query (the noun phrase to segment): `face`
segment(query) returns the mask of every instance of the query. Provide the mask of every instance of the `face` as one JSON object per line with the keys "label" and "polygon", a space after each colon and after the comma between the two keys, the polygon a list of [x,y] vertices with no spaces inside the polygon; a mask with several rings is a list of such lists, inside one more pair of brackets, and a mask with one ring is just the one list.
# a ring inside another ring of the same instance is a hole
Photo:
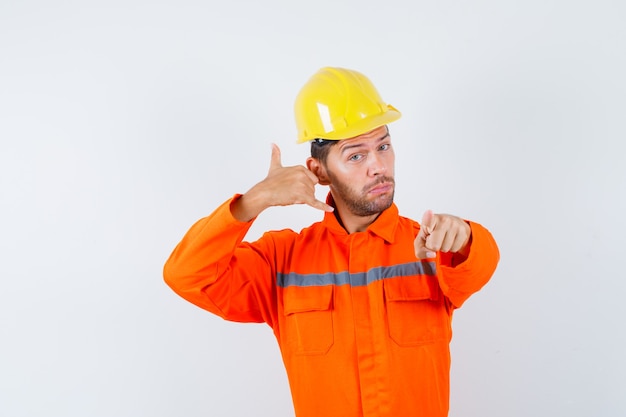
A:
{"label": "face", "polygon": [[372,131],[354,138],[342,140],[336,145],[332,147],[323,167],[334,199],[338,207],[345,206],[354,216],[371,216],[379,213],[390,207],[393,201],[395,187],[394,174],[394,167],[395,157],[387,127],[383,126]]}

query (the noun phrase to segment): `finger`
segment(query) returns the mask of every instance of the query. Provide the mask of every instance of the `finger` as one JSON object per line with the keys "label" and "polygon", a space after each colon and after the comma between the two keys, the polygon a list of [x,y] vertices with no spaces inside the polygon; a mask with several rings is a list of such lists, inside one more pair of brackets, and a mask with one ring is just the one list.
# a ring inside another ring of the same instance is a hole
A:
{"label": "finger", "polygon": [[465,237],[458,235],[457,235],[449,251],[455,253],[460,251],[466,244],[468,239]]}
{"label": "finger", "polygon": [[456,234],[454,243],[450,251],[455,253],[461,251],[468,243],[470,239],[471,234],[471,230],[468,224],[467,228],[461,230]]}
{"label": "finger", "polygon": [[445,234],[445,235],[442,240],[441,246],[439,250],[442,252],[451,252],[453,249],[458,238],[457,234],[454,230],[448,229]]}
{"label": "finger", "polygon": [[282,168],[281,157],[281,152],[278,146],[274,143],[272,143],[271,161],[269,170],[270,172],[278,168]]}
{"label": "finger", "polygon": [[442,251],[443,243],[446,237],[446,230],[435,229],[432,233],[427,236],[425,240],[425,246],[429,249],[433,251]]}
{"label": "finger", "polygon": [[424,241],[424,247],[427,238],[434,228],[433,224],[434,222],[434,215],[432,210],[427,210],[422,217],[422,221],[420,225],[420,229],[417,237]]}
{"label": "finger", "polygon": [[437,254],[426,246],[426,236],[422,236],[421,230],[420,232],[414,241],[414,248],[415,254],[418,259],[422,259],[435,258]]}
{"label": "finger", "polygon": [[424,231],[426,235],[432,233],[435,227],[436,223],[436,215],[431,211],[433,210],[427,210],[423,215],[421,223],[421,229],[425,229]]}
{"label": "finger", "polygon": [[311,171],[308,168],[304,167],[305,172],[308,178],[312,181],[314,185],[319,183],[319,178]]}
{"label": "finger", "polygon": [[317,209],[327,212],[333,212],[334,208],[331,206],[319,200],[315,199],[311,201],[306,203],[310,206]]}
{"label": "finger", "polygon": [[312,207],[326,212],[330,212],[335,211],[333,207],[321,201],[316,198],[314,188],[311,193],[307,193],[307,195],[302,201],[303,203],[308,205]]}

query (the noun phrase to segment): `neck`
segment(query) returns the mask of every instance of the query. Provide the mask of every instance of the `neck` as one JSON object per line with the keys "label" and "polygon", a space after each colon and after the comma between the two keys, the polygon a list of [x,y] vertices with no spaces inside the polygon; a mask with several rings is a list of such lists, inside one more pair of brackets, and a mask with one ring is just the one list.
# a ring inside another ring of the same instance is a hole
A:
{"label": "neck", "polygon": [[368,216],[359,216],[352,213],[346,207],[336,203],[334,213],[337,219],[344,229],[350,234],[364,231],[377,219],[380,213],[378,213]]}

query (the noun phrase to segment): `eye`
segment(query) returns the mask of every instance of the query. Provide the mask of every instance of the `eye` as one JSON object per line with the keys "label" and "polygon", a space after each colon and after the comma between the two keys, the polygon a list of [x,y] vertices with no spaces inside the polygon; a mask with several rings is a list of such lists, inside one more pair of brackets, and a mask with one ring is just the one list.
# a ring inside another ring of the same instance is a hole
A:
{"label": "eye", "polygon": [[362,159],[363,157],[363,155],[361,154],[354,154],[349,157],[350,162],[351,161],[358,161]]}
{"label": "eye", "polygon": [[391,145],[387,143],[385,144],[380,145],[379,150],[384,151],[385,151],[389,149],[390,149]]}

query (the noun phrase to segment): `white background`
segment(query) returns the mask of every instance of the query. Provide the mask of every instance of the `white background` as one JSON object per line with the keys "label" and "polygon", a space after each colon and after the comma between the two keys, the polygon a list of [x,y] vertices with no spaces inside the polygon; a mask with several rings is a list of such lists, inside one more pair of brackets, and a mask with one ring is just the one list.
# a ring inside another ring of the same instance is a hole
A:
{"label": "white background", "polygon": [[[291,401],[276,342],[268,326],[227,323],[177,297],[162,281],[162,265],[188,227],[234,193],[243,192],[266,175],[272,141],[281,146],[285,166],[303,163],[309,146],[296,144],[291,103],[302,84],[321,66],[346,66],[366,73],[386,100],[402,111],[404,117],[390,126],[396,150],[397,203],[402,214],[419,219],[425,209],[457,214],[489,227],[500,245],[502,260],[492,282],[456,313],[454,324],[451,417],[621,416],[626,415],[624,266],[626,97],[626,4],[620,0],[436,1],[193,1],[0,1],[0,416],[293,416]],[[272,209],[261,216],[248,237],[273,228],[300,228],[320,218],[322,214],[307,206]]]}

